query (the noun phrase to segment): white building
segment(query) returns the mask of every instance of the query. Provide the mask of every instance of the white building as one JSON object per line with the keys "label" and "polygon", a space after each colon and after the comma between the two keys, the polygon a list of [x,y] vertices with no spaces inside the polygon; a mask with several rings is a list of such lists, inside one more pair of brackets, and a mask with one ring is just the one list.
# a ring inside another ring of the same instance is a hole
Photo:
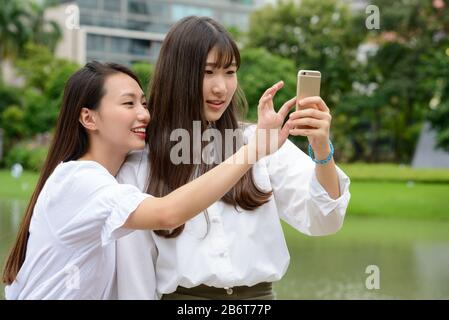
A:
{"label": "white building", "polygon": [[265,0],[138,0],[76,0],[74,1],[61,1],[60,5],[50,8],[46,12],[46,18],[58,22],[63,32],[63,38],[56,50],[57,56],[76,61],[81,64],[91,60],[110,61],[125,64],[129,64],[139,61],[155,61],[159,52],[162,40],[171,25],[183,17],[191,15],[210,16],[226,26],[234,26],[242,30],[246,30],[249,22],[249,14],[257,7],[264,4]]}

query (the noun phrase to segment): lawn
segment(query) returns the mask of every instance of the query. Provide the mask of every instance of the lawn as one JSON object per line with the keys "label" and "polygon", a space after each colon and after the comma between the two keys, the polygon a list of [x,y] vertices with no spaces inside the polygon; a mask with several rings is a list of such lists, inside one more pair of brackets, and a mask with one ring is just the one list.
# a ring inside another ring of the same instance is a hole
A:
{"label": "lawn", "polygon": [[445,183],[449,184],[449,169],[415,169],[409,166],[392,164],[379,164],[357,163],[352,164],[339,164],[339,167],[343,169],[353,181],[365,181],[410,182],[408,181],[427,183]]}
{"label": "lawn", "polygon": [[11,198],[28,199],[33,191],[38,179],[38,174],[33,172],[26,171],[22,174],[20,178],[16,178],[12,177],[10,171],[2,169],[4,170],[0,170],[0,198],[7,199]]}
{"label": "lawn", "polygon": [[[349,175],[352,181],[350,191],[352,196],[348,212],[350,216],[359,216],[386,217],[441,220],[449,220],[449,210],[447,206],[449,202],[449,170],[430,170],[414,169],[408,166],[400,166],[392,164],[348,164],[339,166]],[[8,170],[0,170],[0,198],[13,198],[28,199],[38,178],[36,173],[26,172],[18,179],[12,178]]]}

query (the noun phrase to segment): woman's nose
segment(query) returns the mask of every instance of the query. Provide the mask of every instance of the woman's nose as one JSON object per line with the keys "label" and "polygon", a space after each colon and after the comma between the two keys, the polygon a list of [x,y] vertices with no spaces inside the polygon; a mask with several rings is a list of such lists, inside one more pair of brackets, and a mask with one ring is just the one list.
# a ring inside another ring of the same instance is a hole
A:
{"label": "woman's nose", "polygon": [[150,120],[150,116],[149,111],[145,106],[142,106],[139,111],[138,114],[138,119],[141,121],[145,121],[147,124]]}
{"label": "woman's nose", "polygon": [[226,93],[226,86],[224,81],[220,79],[217,79],[214,83],[212,87],[212,91],[213,93],[218,95],[222,95]]}

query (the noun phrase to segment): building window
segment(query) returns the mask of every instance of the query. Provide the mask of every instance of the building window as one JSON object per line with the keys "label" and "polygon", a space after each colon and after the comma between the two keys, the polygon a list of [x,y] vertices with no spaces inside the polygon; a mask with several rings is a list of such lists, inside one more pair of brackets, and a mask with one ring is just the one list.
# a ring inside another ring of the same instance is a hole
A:
{"label": "building window", "polygon": [[97,10],[98,8],[98,0],[78,0],[78,2],[77,2],[80,8],[84,8],[93,9]]}
{"label": "building window", "polygon": [[130,44],[131,40],[126,38],[116,37],[111,37],[111,52],[114,53],[125,53],[125,54],[129,53],[130,49]]}
{"label": "building window", "polygon": [[134,14],[147,14],[149,13],[147,3],[142,1],[134,0],[129,0],[128,5],[128,12]]}
{"label": "building window", "polygon": [[168,4],[167,4],[151,2],[148,4],[149,8],[149,13],[151,17],[157,17],[160,19],[165,19],[169,18],[169,8]]}
{"label": "building window", "polygon": [[235,3],[245,5],[249,5],[249,6],[254,4],[254,1],[252,0],[230,0],[231,3]]}
{"label": "building window", "polygon": [[172,21],[177,21],[185,17],[193,15],[200,16],[204,16],[213,17],[213,12],[211,9],[207,8],[188,5],[177,4],[173,4],[171,9]]}
{"label": "building window", "polygon": [[142,55],[147,56],[149,53],[150,42],[149,40],[133,39],[131,41],[130,53],[134,55]]}
{"label": "building window", "polygon": [[119,12],[121,9],[121,0],[105,0],[103,6],[104,4],[104,10],[106,11]]}
{"label": "building window", "polygon": [[105,36],[93,34],[88,34],[87,37],[87,50],[92,51],[105,51]]}

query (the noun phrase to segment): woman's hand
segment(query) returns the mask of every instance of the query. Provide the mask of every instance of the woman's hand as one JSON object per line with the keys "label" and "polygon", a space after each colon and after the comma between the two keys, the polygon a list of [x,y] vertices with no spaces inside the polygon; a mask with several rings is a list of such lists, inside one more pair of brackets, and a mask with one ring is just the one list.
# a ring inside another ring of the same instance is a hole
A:
{"label": "woman's hand", "polygon": [[307,136],[315,155],[315,159],[323,159],[327,157],[330,152],[329,141],[329,134],[332,118],[330,114],[330,111],[325,102],[318,96],[304,98],[298,101],[298,104],[301,109],[290,114],[290,118],[289,122],[291,123],[292,129],[290,129],[290,134],[296,136]]}
{"label": "woman's hand", "polygon": [[283,127],[282,125],[289,111],[296,103],[296,97],[285,102],[278,112],[275,111],[273,102],[273,98],[277,91],[282,88],[284,84],[283,81],[280,81],[265,91],[259,101],[258,110],[258,120],[256,133],[253,137],[257,143],[257,153],[259,158],[277,151],[285,142],[289,135],[289,131],[292,127],[288,121]]}

